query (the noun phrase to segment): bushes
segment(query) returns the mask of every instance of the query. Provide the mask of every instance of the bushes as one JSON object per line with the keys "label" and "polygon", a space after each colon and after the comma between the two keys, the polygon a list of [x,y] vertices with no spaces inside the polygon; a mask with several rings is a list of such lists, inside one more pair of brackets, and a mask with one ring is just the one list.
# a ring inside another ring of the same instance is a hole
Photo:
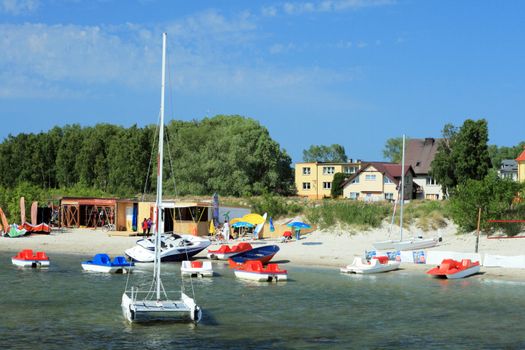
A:
{"label": "bushes", "polygon": [[368,203],[356,201],[326,201],[318,206],[306,209],[305,213],[306,217],[309,222],[317,225],[322,229],[336,225],[338,223],[354,226],[365,229],[370,228],[379,227],[384,219],[388,217],[391,210],[391,206],[383,203]]}
{"label": "bushes", "polygon": [[253,211],[261,214],[266,212],[270,217],[277,218],[282,216],[291,215],[295,215],[300,213],[304,210],[304,205],[297,203],[292,200],[287,200],[286,198],[278,196],[274,196],[270,194],[265,194],[260,197],[252,197],[249,201]]}
{"label": "bushes", "polygon": [[[488,222],[488,220],[498,220],[505,219],[522,218],[525,211],[524,205],[515,203],[518,193],[523,190],[523,185],[514,181],[501,179],[495,173],[491,173],[482,180],[469,180],[465,183],[460,185],[456,188],[454,196],[450,202],[450,210],[453,220],[459,227],[461,231],[466,232],[472,231],[476,229],[477,225],[478,209],[482,209],[481,231],[490,232],[499,227],[510,227],[508,226],[496,225]],[[511,234],[516,232],[520,228],[516,227]]]}

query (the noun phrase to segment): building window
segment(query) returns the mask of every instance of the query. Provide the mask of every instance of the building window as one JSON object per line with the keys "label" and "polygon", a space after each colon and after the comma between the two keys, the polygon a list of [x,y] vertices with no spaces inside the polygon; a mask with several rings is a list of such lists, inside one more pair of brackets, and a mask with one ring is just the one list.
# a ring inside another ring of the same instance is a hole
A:
{"label": "building window", "polygon": [[331,182],[323,182],[323,189],[331,189]]}
{"label": "building window", "polygon": [[374,174],[369,174],[365,175],[365,180],[368,181],[375,181],[376,179],[376,175]]}
{"label": "building window", "polygon": [[435,180],[431,177],[426,177],[426,185],[435,185],[437,184]]}
{"label": "building window", "polygon": [[311,169],[310,167],[306,167],[304,168],[303,169],[303,175],[310,175],[311,173]]}
{"label": "building window", "polygon": [[309,190],[311,189],[311,185],[310,182],[303,182],[302,184],[303,190]]}
{"label": "building window", "polygon": [[384,196],[385,194],[385,199],[388,200],[392,201],[394,198],[394,194],[392,193],[385,193]]}
{"label": "building window", "polygon": [[359,198],[359,193],[357,192],[350,192],[349,195],[349,199],[356,200]]}
{"label": "building window", "polygon": [[346,166],[343,168],[343,172],[347,174],[352,174],[356,173],[358,168],[354,166]]}
{"label": "building window", "polygon": [[335,172],[335,167],[323,167],[323,175],[334,174]]}
{"label": "building window", "polygon": [[391,179],[386,176],[384,176],[384,182],[385,184],[389,184],[393,183]]}
{"label": "building window", "polygon": [[350,182],[353,184],[358,184],[359,182],[359,176],[357,176]]}

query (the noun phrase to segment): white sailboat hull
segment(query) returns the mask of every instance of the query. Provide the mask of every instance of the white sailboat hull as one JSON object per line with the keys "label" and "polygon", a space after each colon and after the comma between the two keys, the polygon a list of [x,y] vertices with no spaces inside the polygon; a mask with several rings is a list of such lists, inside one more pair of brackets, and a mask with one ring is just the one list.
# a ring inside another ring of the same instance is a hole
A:
{"label": "white sailboat hull", "polygon": [[415,239],[398,242],[398,243],[394,244],[394,249],[397,250],[403,251],[410,250],[415,250],[429,248],[436,246],[438,242],[438,240],[433,238],[425,239],[415,238]]}
{"label": "white sailboat hull", "polygon": [[356,257],[351,265],[347,265],[347,266],[339,269],[343,273],[368,274],[379,273],[391,271],[398,269],[400,265],[400,262],[394,261],[389,261],[385,264],[381,264],[377,259],[374,259],[369,263],[361,258]]}
{"label": "white sailboat hull", "polygon": [[436,246],[439,241],[435,238],[430,238],[426,239],[418,238],[415,238],[401,241],[397,240],[389,240],[377,242],[376,241],[373,245],[376,250],[384,250],[382,251],[391,250],[401,250],[399,251],[413,250],[429,248]]}

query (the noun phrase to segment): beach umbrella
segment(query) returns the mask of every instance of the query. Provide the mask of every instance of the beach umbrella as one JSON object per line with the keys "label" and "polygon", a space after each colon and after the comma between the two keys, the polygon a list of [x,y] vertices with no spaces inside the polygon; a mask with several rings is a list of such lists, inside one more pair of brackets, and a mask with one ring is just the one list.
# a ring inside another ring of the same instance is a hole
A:
{"label": "beach umbrella", "polygon": [[311,225],[299,221],[295,221],[287,224],[286,226],[301,229],[307,229],[311,228]]}
{"label": "beach umbrella", "polygon": [[234,218],[230,220],[229,221],[230,225],[232,225],[238,222],[244,221],[240,218]]}
{"label": "beach umbrella", "polygon": [[252,228],[256,225],[254,225],[248,222],[242,221],[240,221],[233,224],[232,223],[232,227],[237,228]]}
{"label": "beach umbrella", "polygon": [[254,225],[257,225],[265,222],[265,218],[258,214],[252,213],[250,214],[248,214],[242,217],[242,221],[248,222]]}

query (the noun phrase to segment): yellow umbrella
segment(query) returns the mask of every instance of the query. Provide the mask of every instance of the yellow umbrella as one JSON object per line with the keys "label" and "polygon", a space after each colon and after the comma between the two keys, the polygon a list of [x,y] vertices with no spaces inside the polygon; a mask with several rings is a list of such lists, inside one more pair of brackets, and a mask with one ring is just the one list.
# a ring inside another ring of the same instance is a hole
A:
{"label": "yellow umbrella", "polygon": [[242,219],[242,221],[248,222],[252,224],[257,225],[263,223],[265,220],[261,215],[253,213],[245,215]]}
{"label": "yellow umbrella", "polygon": [[213,220],[210,221],[209,233],[213,235],[215,232],[215,226]]}

